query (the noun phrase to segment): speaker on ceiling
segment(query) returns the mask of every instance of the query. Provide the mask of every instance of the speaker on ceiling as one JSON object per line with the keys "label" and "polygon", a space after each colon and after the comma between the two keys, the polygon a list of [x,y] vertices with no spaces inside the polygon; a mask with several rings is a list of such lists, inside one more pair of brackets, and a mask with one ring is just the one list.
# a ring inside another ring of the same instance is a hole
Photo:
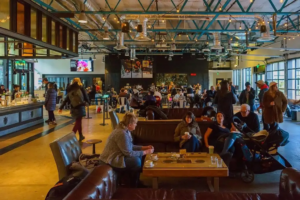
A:
{"label": "speaker on ceiling", "polygon": [[123,22],[121,26],[121,29],[123,33],[129,33],[129,23],[127,22]]}
{"label": "speaker on ceiling", "polygon": [[268,32],[267,31],[266,25],[261,25],[260,30],[261,34],[262,33]]}

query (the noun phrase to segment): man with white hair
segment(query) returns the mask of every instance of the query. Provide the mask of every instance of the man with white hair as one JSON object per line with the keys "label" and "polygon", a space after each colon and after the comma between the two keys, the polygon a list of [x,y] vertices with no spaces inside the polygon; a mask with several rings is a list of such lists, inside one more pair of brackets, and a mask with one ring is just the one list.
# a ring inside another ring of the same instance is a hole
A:
{"label": "man with white hair", "polygon": [[247,104],[243,104],[242,103],[240,112],[236,113],[234,116],[238,117],[239,119],[247,124],[247,127],[242,131],[248,132],[252,132],[254,131],[255,133],[260,131],[260,125],[258,117],[255,113],[250,111],[250,106]]}

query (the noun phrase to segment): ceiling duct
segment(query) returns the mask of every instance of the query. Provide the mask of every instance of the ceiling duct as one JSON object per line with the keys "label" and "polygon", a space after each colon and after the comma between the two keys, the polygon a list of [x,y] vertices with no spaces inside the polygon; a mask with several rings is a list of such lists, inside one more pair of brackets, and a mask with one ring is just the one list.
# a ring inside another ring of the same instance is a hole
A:
{"label": "ceiling duct", "polygon": [[214,39],[214,46],[211,47],[211,49],[220,50],[224,47],[221,46],[221,37],[220,33],[213,33]]}
{"label": "ceiling duct", "polygon": [[127,48],[128,47],[124,46],[124,34],[125,33],[121,32],[119,34],[119,42],[116,47],[113,47],[117,50],[126,50]]}
{"label": "ceiling duct", "polygon": [[151,40],[147,35],[147,24],[148,18],[144,18],[143,23],[143,30],[142,34],[138,34],[140,35],[134,39],[137,41],[147,41]]}
{"label": "ceiling duct", "polygon": [[262,24],[260,29],[261,35],[261,37],[256,40],[259,42],[265,42],[274,40],[275,38],[270,36],[270,27],[268,25],[264,25],[267,24],[267,21],[261,21],[260,23]]}
{"label": "ceiling duct", "polygon": [[136,56],[136,49],[130,49],[130,60],[134,60],[137,59]]}

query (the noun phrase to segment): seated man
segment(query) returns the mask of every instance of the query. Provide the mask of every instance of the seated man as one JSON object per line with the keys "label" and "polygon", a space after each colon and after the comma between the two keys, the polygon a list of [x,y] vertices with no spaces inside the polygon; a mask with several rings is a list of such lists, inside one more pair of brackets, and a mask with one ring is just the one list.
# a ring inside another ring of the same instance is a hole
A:
{"label": "seated man", "polygon": [[182,90],[178,89],[177,92],[178,93],[174,96],[173,101],[173,106],[180,106],[180,101],[186,101],[186,98],[183,93]]}
{"label": "seated man", "polygon": [[[128,100],[130,96],[130,94],[128,94],[127,90],[125,88],[121,88],[119,96],[119,98],[122,97],[124,97]],[[127,102],[127,110],[129,110],[129,105]]]}
{"label": "seated man", "polygon": [[250,111],[250,106],[247,104],[243,104],[242,103],[240,112],[236,113],[234,116],[238,117],[241,121],[245,122],[248,125],[244,128],[243,132],[247,133],[250,132],[254,132],[256,133],[260,131],[260,125],[258,117],[255,113]]}

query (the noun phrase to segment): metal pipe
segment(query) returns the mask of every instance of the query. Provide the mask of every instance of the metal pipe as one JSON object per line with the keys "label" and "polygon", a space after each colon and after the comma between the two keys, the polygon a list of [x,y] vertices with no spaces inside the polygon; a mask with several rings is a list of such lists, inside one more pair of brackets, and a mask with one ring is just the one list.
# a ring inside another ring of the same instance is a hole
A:
{"label": "metal pipe", "polygon": [[283,56],[277,55],[267,55],[253,54],[238,54],[232,53],[231,56],[247,56],[262,57],[272,57],[276,58],[277,57],[278,58]]}

